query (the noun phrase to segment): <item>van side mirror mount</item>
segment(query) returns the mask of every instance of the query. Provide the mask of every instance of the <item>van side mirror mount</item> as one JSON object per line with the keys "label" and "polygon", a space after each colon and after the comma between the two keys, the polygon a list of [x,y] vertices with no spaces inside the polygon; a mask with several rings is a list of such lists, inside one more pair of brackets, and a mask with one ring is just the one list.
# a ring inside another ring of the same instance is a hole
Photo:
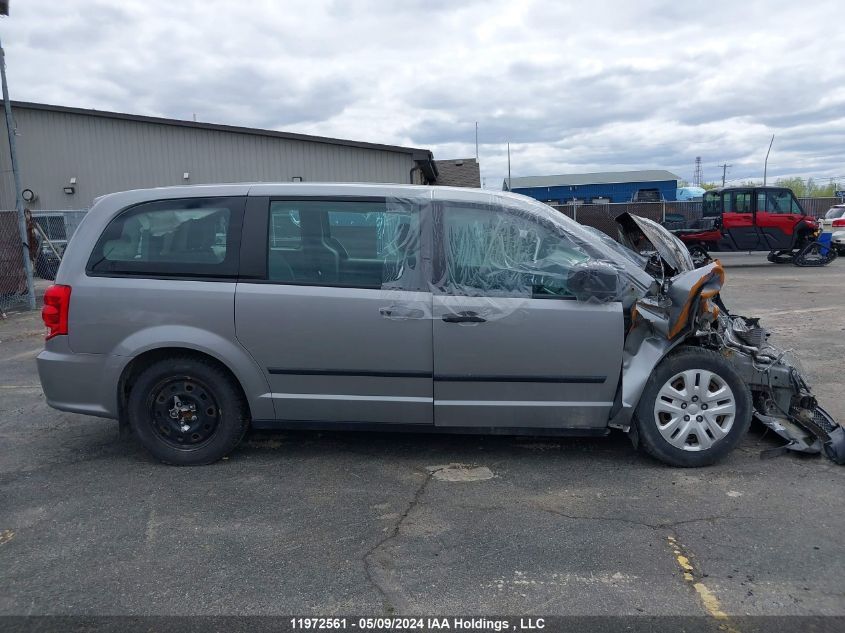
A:
{"label": "van side mirror mount", "polygon": [[607,263],[596,261],[590,261],[576,266],[571,269],[567,279],[568,290],[579,301],[605,303],[617,300],[619,296],[621,283],[619,273],[614,267]]}

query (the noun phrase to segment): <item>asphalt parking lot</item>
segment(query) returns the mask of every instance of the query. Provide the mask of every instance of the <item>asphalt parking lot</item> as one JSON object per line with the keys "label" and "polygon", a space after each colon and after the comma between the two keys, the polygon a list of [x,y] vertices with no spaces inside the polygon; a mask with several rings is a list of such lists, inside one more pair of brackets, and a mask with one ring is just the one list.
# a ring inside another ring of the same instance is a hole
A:
{"label": "asphalt parking lot", "polygon": [[[211,467],[178,469],[157,464],[130,441],[118,441],[116,423],[51,410],[44,403],[34,364],[42,336],[38,315],[10,315],[0,328],[0,614],[322,614],[463,613],[679,615],[845,615],[845,546],[842,539],[845,469],[819,457],[784,456],[761,461],[759,451],[779,445],[776,439],[756,428],[723,464],[700,470],[671,469],[633,451],[625,435],[585,440],[577,439],[296,432],[254,435],[229,459]],[[782,346],[795,348],[823,405],[839,420],[845,419],[842,379],[845,368],[845,257],[820,270],[768,264],[761,255],[725,255],[728,279],[722,296],[733,311],[760,316]]]}

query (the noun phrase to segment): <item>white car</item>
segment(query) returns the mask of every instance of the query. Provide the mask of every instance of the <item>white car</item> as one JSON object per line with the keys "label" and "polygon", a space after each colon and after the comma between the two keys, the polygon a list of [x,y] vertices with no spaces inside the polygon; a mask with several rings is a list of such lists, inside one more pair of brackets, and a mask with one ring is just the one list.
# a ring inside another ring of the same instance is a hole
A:
{"label": "white car", "polygon": [[820,228],[823,233],[832,233],[831,240],[839,255],[845,255],[845,204],[840,204],[832,206],[820,221]]}

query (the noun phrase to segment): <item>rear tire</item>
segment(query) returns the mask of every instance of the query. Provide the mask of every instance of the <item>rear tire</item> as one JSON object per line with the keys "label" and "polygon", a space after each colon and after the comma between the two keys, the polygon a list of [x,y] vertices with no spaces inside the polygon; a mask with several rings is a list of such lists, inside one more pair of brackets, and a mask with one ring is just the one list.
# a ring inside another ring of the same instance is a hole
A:
{"label": "rear tire", "polygon": [[771,251],[767,256],[767,260],[772,263],[780,264],[784,264],[793,263],[793,256],[792,251]]}
{"label": "rear tire", "polygon": [[170,465],[201,465],[213,463],[230,453],[241,440],[249,425],[248,408],[242,394],[227,372],[212,362],[188,357],[174,357],[153,363],[138,375],[131,389],[127,405],[129,424],[143,446],[159,460]]}
{"label": "rear tire", "polygon": [[741,440],[750,426],[752,411],[750,391],[739,375],[724,358],[715,352],[701,348],[689,347],[671,354],[658,364],[646,384],[636,412],[636,422],[640,447],[651,456],[669,465],[679,467],[697,467],[710,465],[725,457]]}

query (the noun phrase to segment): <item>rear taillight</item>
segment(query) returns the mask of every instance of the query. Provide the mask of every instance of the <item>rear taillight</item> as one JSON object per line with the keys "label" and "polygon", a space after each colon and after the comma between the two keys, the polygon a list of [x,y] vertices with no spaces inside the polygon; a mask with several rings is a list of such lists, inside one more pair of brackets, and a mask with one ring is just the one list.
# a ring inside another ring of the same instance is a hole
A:
{"label": "rear taillight", "polygon": [[837,219],[832,221],[832,227],[837,228],[845,228],[845,219]]}
{"label": "rear taillight", "polygon": [[46,336],[46,340],[58,335],[68,335],[68,316],[71,291],[71,287],[66,285],[50,285],[45,292],[42,311],[42,319],[45,325],[49,330]]}

